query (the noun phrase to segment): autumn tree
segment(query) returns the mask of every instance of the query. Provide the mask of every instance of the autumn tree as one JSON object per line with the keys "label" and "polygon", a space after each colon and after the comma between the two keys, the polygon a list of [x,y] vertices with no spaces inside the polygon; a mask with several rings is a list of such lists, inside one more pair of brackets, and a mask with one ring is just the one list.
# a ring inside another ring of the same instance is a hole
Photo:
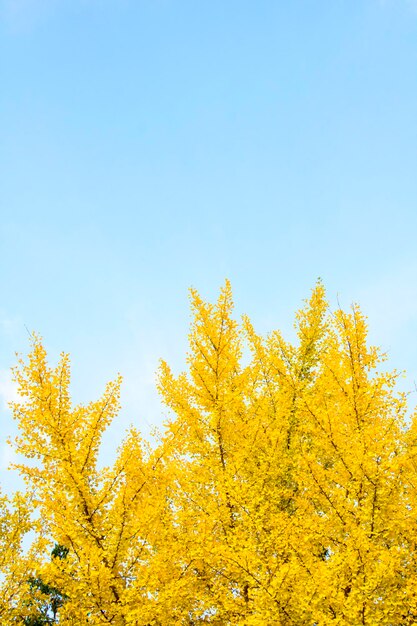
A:
{"label": "autumn tree", "polygon": [[[262,338],[246,316],[239,323],[234,317],[230,283],[226,282],[215,305],[204,301],[195,290],[191,291],[192,322],[186,371],[176,376],[165,362],[161,362],[158,387],[170,415],[158,445],[151,448],[131,427],[112,466],[100,467],[97,460],[103,432],[119,411],[120,378],[108,385],[101,399],[84,406],[71,404],[69,357],[63,354],[57,367],[50,367],[41,340],[34,336],[31,355],[15,371],[22,400],[13,406],[20,432],[15,447],[24,460],[18,465],[27,482],[38,525],[32,564],[41,609],[48,600],[47,590],[58,590],[61,598],[55,609],[60,624],[111,624],[117,626],[195,626],[206,624],[229,626],[291,626],[363,625],[408,626],[417,620],[417,474],[417,419],[407,420],[406,395],[396,391],[398,373],[384,370],[384,354],[368,344],[366,320],[356,305],[346,312],[330,309],[320,281],[295,319],[297,341],[287,342],[278,330]],[[55,541],[65,550],[65,558],[48,558]]]}
{"label": "autumn tree", "polygon": [[25,536],[33,527],[31,520],[31,514],[32,508],[30,496],[17,492],[12,498],[0,493],[0,623],[5,626],[13,625],[20,615],[20,607],[27,596],[27,573],[31,571],[31,565],[36,554],[36,548],[25,550],[23,544]]}
{"label": "autumn tree", "polygon": [[[297,344],[286,343],[277,330],[264,339],[258,336],[247,318],[240,327],[232,318],[231,286],[227,282],[216,305],[204,303],[195,291],[191,293],[194,322],[190,333],[189,372],[176,378],[164,362],[161,367],[160,390],[173,415],[167,436],[178,442],[176,453],[181,469],[176,504],[186,547],[194,560],[196,580],[205,584],[202,601],[207,621],[218,624],[402,624],[412,595],[414,568],[404,571],[409,560],[407,534],[409,511],[414,509],[404,475],[407,464],[404,442],[405,397],[395,392],[396,375],[377,371],[383,357],[376,348],[366,346],[366,322],[355,305],[349,313],[329,311],[322,284],[318,284],[306,306],[296,315]],[[250,347],[252,359],[245,365],[241,354]]]}
{"label": "autumn tree", "polygon": [[119,410],[120,378],[108,385],[102,397],[86,406],[72,406],[69,394],[70,373],[68,356],[63,355],[56,369],[48,366],[45,351],[39,338],[35,337],[28,363],[22,361],[15,373],[22,401],[14,404],[14,413],[21,431],[16,441],[16,449],[26,460],[18,466],[33,493],[42,524],[42,533],[51,546],[53,540],[66,549],[66,558],[47,559],[39,568],[38,578],[48,587],[60,590],[66,598],[59,611],[59,624],[155,624],[170,623],[182,609],[181,593],[172,591],[172,584],[180,585],[182,576],[181,562],[176,563],[171,533],[171,513],[168,492],[169,472],[163,457],[163,448],[152,452],[133,427],[128,433],[112,467],[98,468],[97,459],[102,434]]}

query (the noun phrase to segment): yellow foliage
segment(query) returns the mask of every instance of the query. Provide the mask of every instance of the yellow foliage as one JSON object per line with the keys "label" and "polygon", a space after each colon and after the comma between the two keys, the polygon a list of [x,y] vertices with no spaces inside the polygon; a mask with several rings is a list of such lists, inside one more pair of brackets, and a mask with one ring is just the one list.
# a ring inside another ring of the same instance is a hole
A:
{"label": "yellow foliage", "polygon": [[[42,341],[35,336],[30,357],[15,370],[22,401],[13,405],[20,432],[15,447],[24,459],[18,467],[26,480],[37,515],[34,551],[24,557],[20,547],[20,533],[29,529],[29,512],[20,522],[15,513],[3,513],[12,533],[0,555],[0,568],[7,561],[17,568],[10,579],[24,587],[26,571],[33,571],[49,586],[60,591],[64,598],[59,608],[59,623],[126,626],[157,626],[210,624],[220,626],[288,626],[367,625],[406,626],[417,621],[417,506],[417,421],[406,424],[406,396],[396,391],[397,374],[378,370],[384,357],[378,349],[368,346],[366,321],[356,305],[348,312],[329,310],[322,283],[317,284],[304,308],[296,314],[297,343],[291,344],[276,330],[266,337],[258,336],[249,320],[235,321],[230,283],[226,282],[215,305],[204,302],[196,291],[191,291],[192,322],[186,372],[177,376],[161,361],[158,388],[171,416],[158,446],[152,450],[133,427],[121,445],[114,465],[100,469],[97,464],[102,435],[119,410],[120,377],[108,385],[101,399],[86,406],[71,405],[69,358],[63,354],[57,368],[49,367]],[[9,600],[9,613],[30,606],[27,591]],[[54,542],[65,548],[65,558],[46,558]],[[0,608],[7,605],[7,594],[1,594]],[[15,546],[13,557],[1,557]]]}

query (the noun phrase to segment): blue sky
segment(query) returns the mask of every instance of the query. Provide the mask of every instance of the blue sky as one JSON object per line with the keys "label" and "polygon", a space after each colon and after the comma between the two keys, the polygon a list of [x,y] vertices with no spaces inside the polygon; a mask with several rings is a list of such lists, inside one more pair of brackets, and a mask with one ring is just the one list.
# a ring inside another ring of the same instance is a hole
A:
{"label": "blue sky", "polygon": [[[90,400],[120,370],[125,377],[122,418],[108,436],[114,439],[132,420],[146,431],[164,417],[154,390],[154,373],[160,356],[179,369],[183,366],[189,320],[187,290],[191,285],[212,300],[226,276],[233,282],[237,315],[246,312],[262,333],[277,327],[290,334],[293,313],[320,275],[324,281],[332,304],[358,301],[368,315],[372,339],[389,351],[390,365],[409,370],[406,389],[417,376],[416,353],[417,309],[417,4],[406,0],[265,1],[227,0],[0,0],[0,285],[0,389],[4,402],[12,392],[7,372],[15,360],[14,351],[28,351],[27,328],[41,333],[53,360],[63,350],[72,353],[75,400]],[[4,405],[1,414],[3,439],[13,428]]]}

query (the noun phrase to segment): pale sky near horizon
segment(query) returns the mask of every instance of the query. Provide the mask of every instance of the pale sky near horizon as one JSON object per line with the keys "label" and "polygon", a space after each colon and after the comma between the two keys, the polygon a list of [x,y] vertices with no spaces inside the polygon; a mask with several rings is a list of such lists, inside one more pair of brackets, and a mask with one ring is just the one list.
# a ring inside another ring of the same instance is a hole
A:
{"label": "pale sky near horizon", "polygon": [[285,1],[209,0],[0,0],[0,263],[2,298],[0,304],[0,380],[3,468],[10,456],[3,441],[14,430],[5,403],[13,392],[7,369],[15,362],[14,351],[28,352],[27,328],[41,333],[53,360],[62,350],[72,353],[75,400],[91,400],[119,370],[125,377],[122,414],[106,440],[118,440],[131,421],[147,432],[150,424],[160,424],[164,413],[154,392],[154,373],[161,356],[177,369],[183,368],[189,319],[187,289],[194,285],[207,299],[214,299],[226,276],[233,282],[237,315],[247,313],[262,333],[278,327],[290,333],[293,314],[320,275],[326,286],[331,304],[358,301],[369,318],[371,338],[389,352],[388,366],[409,370],[405,388],[410,390],[417,375],[416,352],[417,310],[417,3],[405,0]]}

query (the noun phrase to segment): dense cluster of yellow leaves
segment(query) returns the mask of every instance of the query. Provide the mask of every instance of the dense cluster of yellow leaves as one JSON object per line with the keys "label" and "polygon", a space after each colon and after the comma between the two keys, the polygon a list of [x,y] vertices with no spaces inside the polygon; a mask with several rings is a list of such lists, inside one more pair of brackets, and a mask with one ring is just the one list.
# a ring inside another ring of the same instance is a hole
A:
{"label": "dense cluster of yellow leaves", "polygon": [[[28,571],[61,593],[59,625],[161,626],[210,624],[218,626],[318,626],[357,625],[406,626],[417,622],[417,419],[407,417],[406,396],[396,391],[397,374],[377,370],[384,357],[367,343],[366,322],[356,305],[348,312],[330,311],[320,282],[296,318],[297,340],[294,346],[275,331],[265,338],[258,335],[246,317],[239,325],[232,316],[231,286],[226,283],[216,304],[205,303],[195,291],[190,292],[193,316],[187,372],[175,377],[166,363],[161,363],[158,387],[171,416],[158,446],[151,448],[133,427],[128,433],[112,467],[99,468],[97,461],[102,435],[119,410],[120,378],[108,385],[101,399],[86,406],[71,405],[69,360],[65,354],[56,368],[49,367],[41,340],[34,338],[32,352],[14,371],[22,399],[12,407],[20,430],[15,447],[22,460],[19,467],[27,483],[27,495],[17,495],[13,505],[0,501],[1,624],[26,624],[42,598],[34,602]],[[31,550],[22,551],[22,537],[30,528],[34,537]],[[65,549],[64,558],[48,557],[54,542]]]}

